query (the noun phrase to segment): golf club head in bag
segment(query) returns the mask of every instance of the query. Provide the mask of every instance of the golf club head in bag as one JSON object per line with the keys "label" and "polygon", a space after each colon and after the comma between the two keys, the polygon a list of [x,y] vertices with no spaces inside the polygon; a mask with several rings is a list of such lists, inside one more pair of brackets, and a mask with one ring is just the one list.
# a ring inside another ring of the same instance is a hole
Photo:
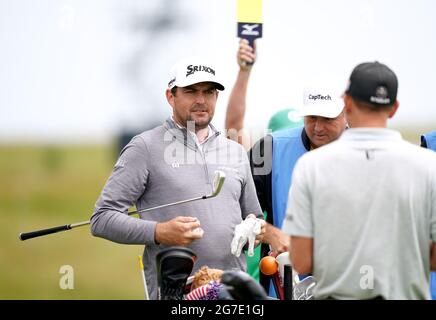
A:
{"label": "golf club head in bag", "polygon": [[246,273],[240,270],[229,270],[224,272],[221,278],[221,283],[224,284],[224,289],[220,293],[220,300],[268,300],[268,297],[262,286]]}
{"label": "golf club head in bag", "polygon": [[312,276],[308,276],[296,284],[293,290],[293,300],[312,300],[314,299],[313,294],[314,287],[316,286],[316,279]]}
{"label": "golf club head in bag", "polygon": [[183,300],[184,290],[187,280],[191,273],[197,256],[193,251],[185,247],[169,247],[158,253],[156,257],[156,263],[159,293],[159,300]]}

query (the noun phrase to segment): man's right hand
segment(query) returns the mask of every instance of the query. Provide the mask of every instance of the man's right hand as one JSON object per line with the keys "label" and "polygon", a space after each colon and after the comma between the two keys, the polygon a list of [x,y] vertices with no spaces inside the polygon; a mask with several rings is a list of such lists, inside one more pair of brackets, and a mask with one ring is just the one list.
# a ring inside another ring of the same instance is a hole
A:
{"label": "man's right hand", "polygon": [[165,222],[161,222],[156,224],[155,233],[155,243],[160,244],[171,246],[184,246],[188,245],[195,240],[202,238],[203,234],[202,229],[196,229],[200,227],[200,223],[197,218],[193,217],[179,216],[171,220]]}
{"label": "man's right hand", "polygon": [[278,254],[288,251],[291,245],[290,242],[290,236],[286,234],[281,230],[274,226],[268,223],[266,225],[266,231],[263,240],[261,241],[270,245],[272,250]]}
{"label": "man's right hand", "polygon": [[245,71],[250,70],[252,66],[256,60],[256,55],[255,48],[251,47],[246,39],[241,39],[239,43],[239,48],[237,54],[237,58],[238,66],[239,64],[241,70]]}

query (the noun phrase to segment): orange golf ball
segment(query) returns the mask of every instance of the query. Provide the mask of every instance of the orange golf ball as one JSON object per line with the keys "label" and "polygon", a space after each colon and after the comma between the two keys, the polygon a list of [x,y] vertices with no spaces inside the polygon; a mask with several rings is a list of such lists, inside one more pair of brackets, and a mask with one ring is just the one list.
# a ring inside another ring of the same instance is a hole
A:
{"label": "orange golf ball", "polygon": [[277,272],[278,268],[278,264],[275,258],[271,256],[264,256],[266,257],[262,258],[259,265],[260,269],[261,272],[266,275],[272,275]]}

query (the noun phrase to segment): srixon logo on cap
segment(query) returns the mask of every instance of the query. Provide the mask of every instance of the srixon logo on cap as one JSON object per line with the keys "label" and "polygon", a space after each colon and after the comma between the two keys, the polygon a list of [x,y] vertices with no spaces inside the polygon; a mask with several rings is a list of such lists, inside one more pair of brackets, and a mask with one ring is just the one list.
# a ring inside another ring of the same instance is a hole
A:
{"label": "srixon logo on cap", "polygon": [[215,75],[215,71],[211,68],[207,66],[202,65],[198,65],[194,66],[193,65],[189,65],[187,68],[187,70],[186,77],[193,74],[198,71],[201,71],[213,74],[214,75]]}
{"label": "srixon logo on cap", "polygon": [[309,94],[309,95],[308,99],[311,100],[315,100],[313,101],[320,100],[332,100],[331,96],[329,95],[323,95],[319,94],[315,95]]}

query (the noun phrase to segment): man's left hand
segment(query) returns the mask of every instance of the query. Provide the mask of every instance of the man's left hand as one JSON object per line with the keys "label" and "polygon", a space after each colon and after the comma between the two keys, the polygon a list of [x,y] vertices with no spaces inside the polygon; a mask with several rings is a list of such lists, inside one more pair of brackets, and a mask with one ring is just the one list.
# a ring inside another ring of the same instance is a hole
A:
{"label": "man's left hand", "polygon": [[249,214],[245,220],[235,227],[235,231],[233,239],[231,245],[231,253],[238,257],[239,257],[244,246],[248,242],[248,256],[254,256],[254,247],[258,245],[262,240],[265,233],[265,221],[261,219],[256,218],[255,214]]}

